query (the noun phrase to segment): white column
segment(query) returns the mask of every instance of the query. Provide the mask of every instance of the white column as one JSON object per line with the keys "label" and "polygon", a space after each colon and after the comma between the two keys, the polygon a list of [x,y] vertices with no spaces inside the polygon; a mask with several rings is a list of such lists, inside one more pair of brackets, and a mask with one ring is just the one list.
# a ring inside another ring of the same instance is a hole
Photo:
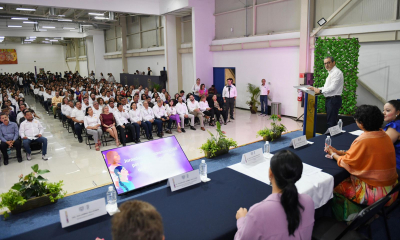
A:
{"label": "white column", "polygon": [[97,79],[100,75],[100,73],[96,73],[95,70],[95,59],[93,41],[93,36],[87,36],[86,39],[86,50],[87,58],[88,72],[90,75],[91,71],[94,71],[96,75],[96,77]]}
{"label": "white column", "polygon": [[96,76],[100,77],[100,73],[103,72],[104,77],[107,77],[106,67],[106,63],[104,58],[105,50],[105,44],[104,35],[100,34],[95,34],[97,35],[93,35],[93,42],[95,69]]}
{"label": "white column", "polygon": [[192,11],[192,28],[193,60],[194,68],[193,85],[195,82],[196,78],[200,78],[202,84],[203,82],[208,89],[213,83],[213,54],[210,50],[210,45],[212,41],[215,37],[215,19],[214,15],[215,8],[215,4],[214,0],[204,0],[202,1],[191,1]]}
{"label": "white column", "polygon": [[127,37],[126,20],[126,16],[121,16],[120,23],[121,30],[122,46],[121,53],[122,51],[122,65],[123,73],[129,73],[128,67],[126,54],[127,48]]}
{"label": "white column", "polygon": [[168,79],[167,82],[167,89],[170,94],[178,93],[178,68],[177,64],[178,60],[177,51],[178,45],[177,47],[176,28],[176,17],[173,15],[165,15],[164,17],[165,25],[164,31],[165,47],[165,60]]}

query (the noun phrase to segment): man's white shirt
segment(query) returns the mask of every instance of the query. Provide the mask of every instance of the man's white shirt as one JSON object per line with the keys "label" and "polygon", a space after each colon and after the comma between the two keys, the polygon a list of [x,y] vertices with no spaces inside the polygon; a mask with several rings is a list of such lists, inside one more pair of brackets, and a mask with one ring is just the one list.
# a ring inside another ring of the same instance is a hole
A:
{"label": "man's white shirt", "polygon": [[330,97],[338,95],[342,95],[343,89],[344,79],[342,71],[335,66],[329,71],[328,72],[329,74],[325,82],[324,86],[319,89],[322,90],[324,96],[326,97]]}

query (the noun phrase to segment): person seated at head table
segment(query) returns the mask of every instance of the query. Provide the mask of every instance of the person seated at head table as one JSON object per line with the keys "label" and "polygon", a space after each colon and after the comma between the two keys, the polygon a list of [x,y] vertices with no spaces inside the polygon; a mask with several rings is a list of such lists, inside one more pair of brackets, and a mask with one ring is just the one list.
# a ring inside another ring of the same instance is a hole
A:
{"label": "person seated at head table", "polygon": [[384,117],[384,121],[388,124],[382,129],[388,134],[392,141],[395,147],[396,157],[396,161],[397,169],[400,169],[400,101],[396,100],[391,100],[384,105],[384,112],[383,110]]}
{"label": "person seated at head table", "polygon": [[[387,195],[397,183],[398,176],[396,170],[396,159],[394,146],[390,138],[381,128],[384,118],[383,114],[377,106],[363,105],[358,107],[354,115],[357,126],[365,132],[355,139],[351,145],[349,150],[337,150],[331,146],[326,146],[325,151],[337,162],[339,166],[344,168],[352,175],[334,188],[333,211],[337,220],[350,220],[363,208],[358,205],[370,205]],[[388,206],[398,198],[396,192],[386,206]]]}
{"label": "person seated at head table", "polygon": [[162,217],[152,205],[146,202],[141,201],[137,200],[129,201],[122,204],[119,208],[120,212],[116,213],[113,217],[111,221],[112,239],[115,240],[165,240],[163,228]]}
{"label": "person seated at head table", "polygon": [[234,240],[261,239],[311,239],[314,223],[314,203],[311,197],[306,194],[299,194],[295,183],[301,178],[303,167],[301,159],[295,154],[288,150],[282,150],[274,155],[270,162],[269,177],[272,188],[272,194],[268,196],[265,200],[252,206],[248,212],[246,208],[241,208],[236,212],[237,226],[238,230],[235,235]]}

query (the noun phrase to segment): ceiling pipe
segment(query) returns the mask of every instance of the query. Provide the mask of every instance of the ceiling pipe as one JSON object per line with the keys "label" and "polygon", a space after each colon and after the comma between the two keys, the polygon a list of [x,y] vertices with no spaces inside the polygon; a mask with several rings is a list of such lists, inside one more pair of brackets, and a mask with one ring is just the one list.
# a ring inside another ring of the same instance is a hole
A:
{"label": "ceiling pipe", "polygon": [[109,12],[109,19],[107,20],[114,21],[115,19],[115,13],[113,12]]}
{"label": "ceiling pipe", "polygon": [[49,16],[56,16],[55,12],[55,8],[54,7],[50,7],[49,10]]}

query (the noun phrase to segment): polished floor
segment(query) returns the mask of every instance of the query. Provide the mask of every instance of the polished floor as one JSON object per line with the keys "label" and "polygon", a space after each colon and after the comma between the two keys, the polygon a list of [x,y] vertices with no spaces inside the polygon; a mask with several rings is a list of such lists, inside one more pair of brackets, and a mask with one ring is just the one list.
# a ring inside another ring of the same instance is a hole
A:
{"label": "polished floor", "polygon": [[[27,161],[23,152],[23,163],[18,163],[16,158],[10,160],[6,167],[1,160],[0,173],[0,193],[8,191],[13,184],[17,182],[20,174],[27,174],[31,172],[31,166],[38,164],[40,169],[47,169],[51,171],[43,176],[52,182],[62,180],[64,181],[64,188],[69,194],[81,191],[98,186],[111,183],[111,179],[108,172],[102,156],[101,152],[91,149],[84,143],[79,143],[77,139],[63,127],[60,121],[47,114],[39,103],[35,103],[33,97],[27,96],[27,102],[35,111],[40,118],[45,130],[43,135],[48,139],[48,151],[49,161],[43,161],[40,155],[33,155],[31,161]],[[226,125],[222,125],[222,130],[226,132],[227,137],[232,138],[238,142],[238,145],[243,145],[262,139],[256,136],[256,132],[260,129],[270,125],[269,117],[263,117],[258,115],[252,114],[248,111],[236,109],[235,116],[235,120],[233,120]],[[201,131],[198,124],[196,132],[186,127],[186,133],[181,133],[173,132],[187,156],[189,160],[201,158],[205,155],[199,149],[201,145],[211,135],[206,131]],[[297,130],[302,127],[302,122],[296,122],[289,118],[283,118],[281,123],[285,125],[289,131]],[[106,147],[102,147],[101,150],[116,148],[113,141]],[[215,127],[206,126],[206,130],[215,131]]]}

